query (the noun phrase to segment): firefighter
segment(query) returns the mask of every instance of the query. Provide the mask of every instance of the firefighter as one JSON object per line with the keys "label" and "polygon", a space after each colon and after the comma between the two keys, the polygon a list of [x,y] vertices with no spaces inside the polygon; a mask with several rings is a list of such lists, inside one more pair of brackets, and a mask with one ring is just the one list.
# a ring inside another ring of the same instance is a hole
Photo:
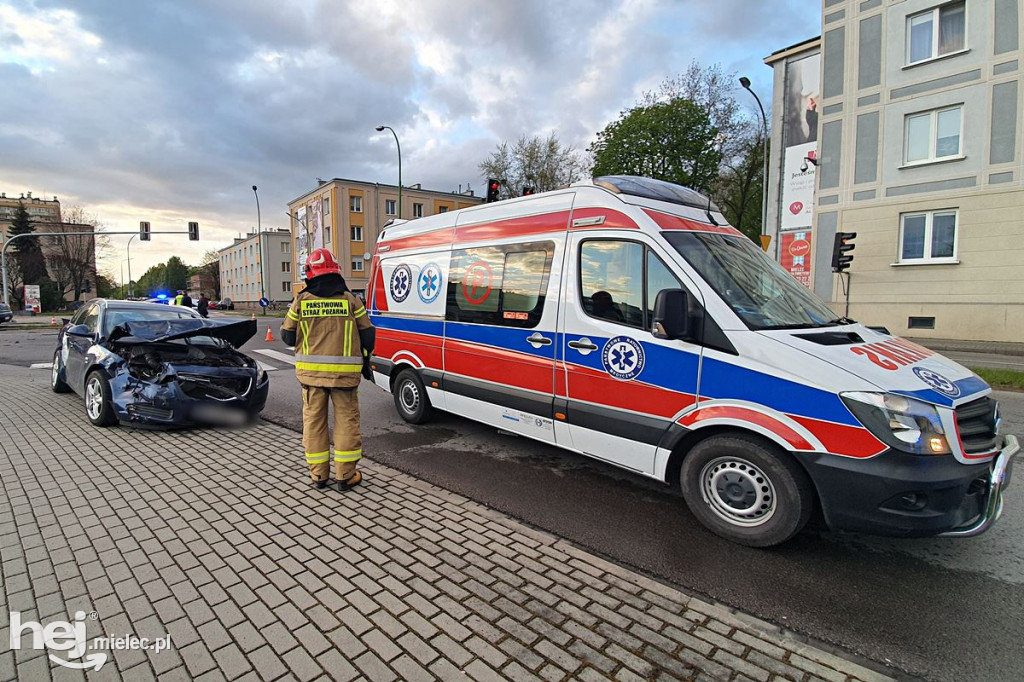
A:
{"label": "firefighter", "polygon": [[328,424],[328,403],[332,403],[334,411],[333,458],[338,489],[343,492],[359,484],[363,478],[356,465],[362,456],[358,394],[364,360],[373,350],[375,334],[362,302],[349,291],[337,262],[328,249],[316,249],[309,255],[304,268],[306,287],[294,298],[281,329],[281,340],[295,348],[295,374],[301,385],[303,400],[303,444],[311,478],[317,488],[326,488],[329,479],[331,451]]}

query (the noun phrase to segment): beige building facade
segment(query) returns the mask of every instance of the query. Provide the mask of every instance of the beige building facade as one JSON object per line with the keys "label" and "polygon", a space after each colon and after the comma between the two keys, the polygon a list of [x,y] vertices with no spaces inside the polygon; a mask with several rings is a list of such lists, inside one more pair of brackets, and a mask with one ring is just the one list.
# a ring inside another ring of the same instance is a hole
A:
{"label": "beige building facade", "polygon": [[262,293],[271,302],[286,303],[292,300],[292,280],[293,272],[292,243],[290,231],[284,228],[273,230],[265,230],[259,234],[253,232],[243,237],[237,237],[232,245],[219,250],[220,297],[231,299],[236,307],[259,309],[259,301]]}
{"label": "beige building facade", "polygon": [[474,196],[472,190],[462,193],[425,190],[418,184],[402,188],[400,212],[398,186],[336,178],[329,181],[320,181],[318,187],[288,203],[288,211],[292,218],[292,285],[295,293],[302,288],[301,274],[307,254],[315,248],[329,248],[340,264],[348,286],[357,295],[364,298],[368,285],[369,267],[377,237],[387,222],[396,218],[413,219],[476,205],[483,202],[483,197]]}
{"label": "beige building facade", "polygon": [[[858,321],[886,327],[895,334],[929,338],[1019,341],[1024,337],[1024,176],[1021,116],[1022,12],[1018,2],[1001,0],[822,0],[822,37],[766,59],[776,72],[773,113],[784,115],[790,63],[808,49],[820,51],[820,92],[815,103],[818,129],[810,171],[816,175],[808,284],[842,315],[849,291],[849,315]],[[785,160],[773,152],[769,216],[784,216],[787,210]],[[834,274],[830,265],[836,232],[857,233],[849,278]],[[786,266],[785,248],[779,256]]]}

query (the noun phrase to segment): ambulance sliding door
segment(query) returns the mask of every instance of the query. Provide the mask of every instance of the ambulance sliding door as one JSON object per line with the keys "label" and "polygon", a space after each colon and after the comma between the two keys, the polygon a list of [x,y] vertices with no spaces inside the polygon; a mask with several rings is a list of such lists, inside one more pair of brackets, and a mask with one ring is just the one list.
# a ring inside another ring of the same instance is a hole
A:
{"label": "ambulance sliding door", "polygon": [[524,202],[500,202],[485,208],[466,212],[467,222],[460,218],[452,250],[446,310],[443,383],[449,411],[545,442],[555,442],[553,411],[558,293],[573,191],[531,200],[527,216]]}
{"label": "ambulance sliding door", "polygon": [[678,414],[695,402],[701,352],[700,346],[682,341],[657,339],[650,333],[655,299],[661,289],[696,289],[683,283],[667,264],[672,262],[651,237],[636,232],[604,231],[572,231],[562,293],[561,343],[562,367],[556,411],[564,414],[570,443],[563,439],[560,429],[560,444],[648,475],[654,472],[656,448]]}

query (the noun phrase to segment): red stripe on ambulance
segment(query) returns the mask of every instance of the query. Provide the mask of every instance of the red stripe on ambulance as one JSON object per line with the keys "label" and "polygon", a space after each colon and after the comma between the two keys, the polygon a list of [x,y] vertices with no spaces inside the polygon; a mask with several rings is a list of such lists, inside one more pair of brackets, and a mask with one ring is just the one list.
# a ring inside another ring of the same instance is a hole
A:
{"label": "red stripe on ambulance", "polygon": [[872,435],[862,427],[843,425],[794,415],[790,415],[796,422],[808,429],[822,444],[828,453],[856,458],[868,458],[877,455],[886,450],[887,446]]}
{"label": "red stripe on ambulance", "polygon": [[558,211],[537,215],[523,216],[497,221],[457,227],[455,231],[455,241],[460,243],[502,239],[514,236],[525,236],[566,231],[570,215],[570,211]]}
{"label": "red stripe on ambulance", "polygon": [[644,208],[644,212],[663,230],[674,230],[708,232],[736,235],[742,235],[739,231],[732,227],[727,225],[716,226],[711,224],[698,222],[693,220]]}
{"label": "red stripe on ambulance", "polygon": [[[568,385],[568,397],[572,400],[579,400],[592,403],[670,419],[695,403],[695,395],[683,393],[648,385],[637,381],[621,381],[612,377],[608,374],[577,365],[566,364]],[[564,395],[560,389],[557,394]]]}
{"label": "red stripe on ambulance", "polygon": [[552,390],[553,374],[553,363],[551,359],[504,349],[448,339],[444,348],[445,372],[505,385],[550,394]]}
{"label": "red stripe on ambulance", "polygon": [[693,427],[703,421],[718,419],[729,419],[754,424],[778,436],[789,444],[795,450],[811,451],[815,449],[804,437],[787,425],[770,416],[752,409],[735,406],[720,405],[702,408],[683,416],[678,422],[684,426]]}
{"label": "red stripe on ambulance", "polygon": [[436,336],[413,333],[384,328],[378,328],[376,332],[376,343],[373,355],[384,358],[393,358],[397,354],[403,351],[407,351],[418,357],[425,367],[438,370],[442,369],[442,339]]}

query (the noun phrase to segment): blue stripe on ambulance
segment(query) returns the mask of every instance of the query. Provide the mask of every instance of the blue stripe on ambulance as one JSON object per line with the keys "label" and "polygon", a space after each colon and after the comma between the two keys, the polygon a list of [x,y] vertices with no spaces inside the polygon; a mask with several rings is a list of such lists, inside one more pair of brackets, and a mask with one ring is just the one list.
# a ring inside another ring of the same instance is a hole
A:
{"label": "blue stripe on ambulance", "polygon": [[890,392],[951,408],[957,402],[967,402],[981,397],[982,392],[987,391],[990,387],[985,381],[976,376],[971,376],[953,382],[960,391],[960,395],[954,398],[943,394],[931,389],[924,389],[915,391],[895,390]]}

